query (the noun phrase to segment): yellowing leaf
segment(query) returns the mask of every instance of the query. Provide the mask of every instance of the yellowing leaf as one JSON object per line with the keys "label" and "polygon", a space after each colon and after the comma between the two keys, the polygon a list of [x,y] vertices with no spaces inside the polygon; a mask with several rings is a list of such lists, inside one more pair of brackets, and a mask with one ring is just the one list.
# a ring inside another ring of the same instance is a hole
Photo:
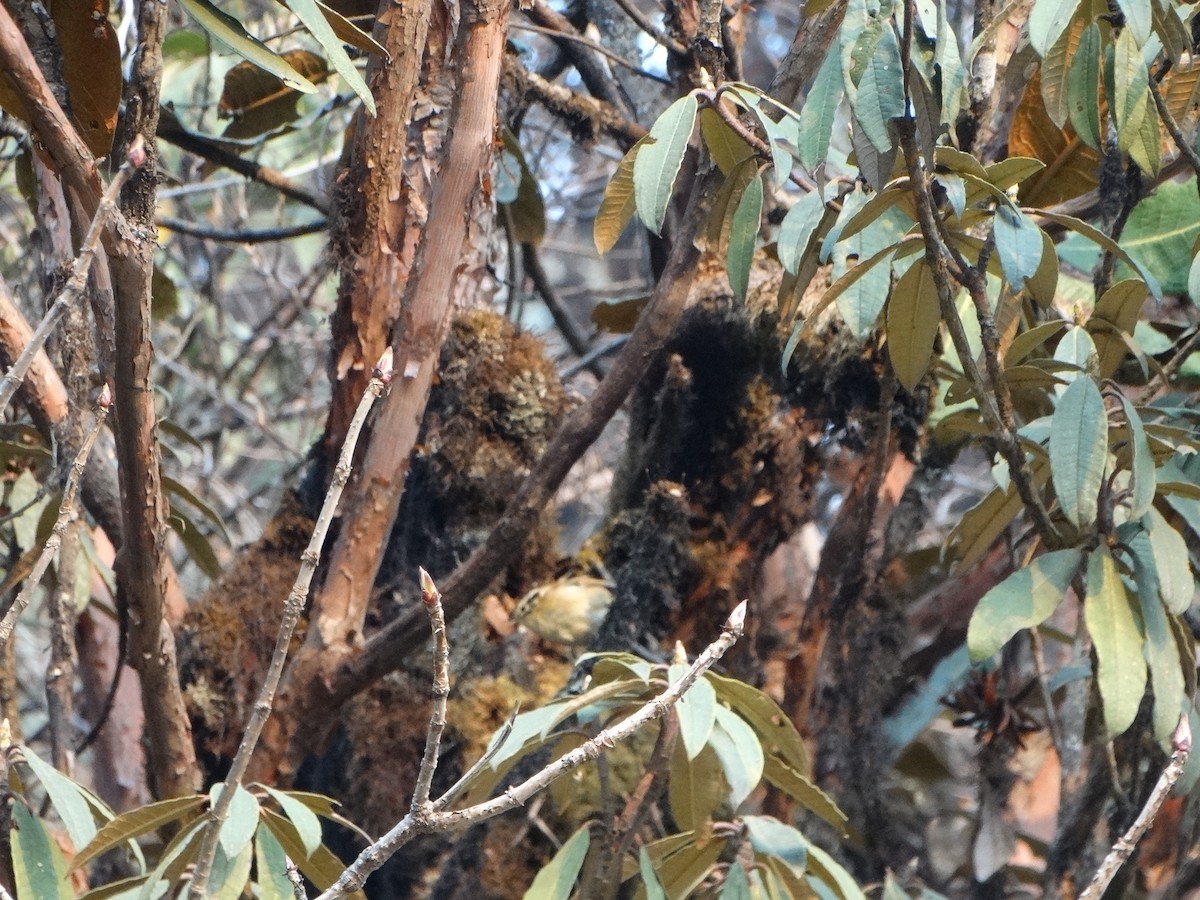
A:
{"label": "yellowing leaf", "polygon": [[1070,126],[1059,129],[1050,118],[1041,97],[1039,75],[1035,73],[1028,83],[1014,116],[1009,135],[1009,154],[1036,158],[1045,164],[1046,169],[1023,184],[1020,193],[1022,203],[1028,205],[1052,205],[1083,194],[1096,187],[1100,161],[1098,154],[1081,141]]}
{"label": "yellowing leaf", "polygon": [[1093,554],[1089,562],[1084,610],[1085,620],[1097,657],[1097,684],[1102,700],[1106,727],[1110,736],[1116,736],[1127,730],[1135,718],[1146,688],[1147,669],[1142,650],[1143,640],[1140,625],[1125,588],[1117,564],[1106,546],[1101,545]]}
{"label": "yellowing leaf", "polygon": [[939,300],[932,273],[924,259],[920,259],[894,285],[886,310],[887,349],[896,375],[907,391],[913,392],[927,370],[941,319]]}
{"label": "yellowing leaf", "polygon": [[636,156],[649,138],[641,138],[623,157],[605,191],[593,225],[594,243],[600,255],[605,255],[616,243],[625,227],[633,216],[635,211],[633,172]]}
{"label": "yellowing leaf", "polygon": [[738,164],[754,155],[754,152],[744,139],[727,124],[716,111],[710,108],[706,108],[699,111],[699,118],[701,133],[712,157],[723,174],[728,176]]}

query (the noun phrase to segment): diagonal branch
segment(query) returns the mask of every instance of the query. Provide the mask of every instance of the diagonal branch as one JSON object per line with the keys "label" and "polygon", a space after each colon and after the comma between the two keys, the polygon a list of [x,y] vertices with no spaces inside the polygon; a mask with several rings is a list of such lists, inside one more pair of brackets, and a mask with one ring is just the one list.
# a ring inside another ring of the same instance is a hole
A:
{"label": "diagonal branch", "polygon": [[301,558],[301,564],[291,591],[286,599],[273,653],[256,703],[216,803],[212,807],[189,888],[189,898],[204,898],[215,855],[222,825],[227,818],[235,795],[249,767],[250,760],[271,711],[295,630],[303,613],[311,581],[320,561],[321,553],[345,485],[349,479],[352,461],[363,426],[372,407],[392,380],[392,352],[389,347],[378,363],[350,424],[336,468],[308,544]]}
{"label": "diagonal branch", "polygon": [[[936,286],[941,312],[981,413],[997,443],[1000,454],[1008,463],[1012,480],[1043,541],[1052,549],[1061,545],[1061,538],[1049,515],[1041,496],[1034,487],[1016,429],[1009,385],[1001,367],[998,337],[991,316],[984,273],[955,260],[954,277],[969,291],[980,325],[981,341],[988,378],[986,382],[976,366],[954,299],[956,291],[952,284],[950,262],[955,258],[941,233],[926,170],[918,151],[915,119],[907,115],[896,121],[918,214],[918,221],[925,246],[925,258]],[[910,97],[912,31],[915,14],[915,0],[907,0],[901,56],[905,95]]]}

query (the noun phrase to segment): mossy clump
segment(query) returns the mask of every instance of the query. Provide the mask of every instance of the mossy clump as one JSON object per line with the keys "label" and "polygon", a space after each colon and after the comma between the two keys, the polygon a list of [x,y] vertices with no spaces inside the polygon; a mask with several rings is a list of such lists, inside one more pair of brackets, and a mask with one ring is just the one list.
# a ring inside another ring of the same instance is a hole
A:
{"label": "mossy clump", "polygon": [[[300,557],[310,538],[314,523],[303,511],[298,497],[289,491],[260,538],[240,553],[234,566],[220,577],[201,598],[190,606],[176,634],[181,684],[197,747],[212,777],[223,777],[223,770],[236,751],[250,707],[260,687],[274,647],[285,600],[295,581]],[[292,650],[302,641],[305,624],[302,620],[293,639]]]}

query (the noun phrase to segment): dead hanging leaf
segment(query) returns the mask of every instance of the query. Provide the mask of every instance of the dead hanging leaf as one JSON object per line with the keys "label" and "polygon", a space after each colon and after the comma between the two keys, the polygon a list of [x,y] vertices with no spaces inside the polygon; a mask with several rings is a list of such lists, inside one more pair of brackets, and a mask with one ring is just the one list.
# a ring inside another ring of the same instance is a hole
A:
{"label": "dead hanging leaf", "polygon": [[[282,79],[248,62],[242,62],[230,69],[226,74],[218,108],[220,116],[233,119],[224,132],[224,137],[237,139],[253,138],[289,124],[298,118],[297,102],[303,94],[283,84]],[[329,77],[330,72],[323,57],[305,50],[293,50],[280,55],[288,64],[312,83],[318,83]]]}
{"label": "dead hanging leaf", "polygon": [[1027,85],[1014,117],[1009,137],[1009,155],[1037,158],[1045,164],[1045,168],[1021,185],[1020,196],[1022,204],[1036,206],[1050,206],[1081,195],[1097,187],[1100,162],[1099,155],[1081,141],[1070,126],[1058,128],[1047,113],[1041,93],[1040,74],[1035,74]]}
{"label": "dead hanging leaf", "polygon": [[[54,21],[61,53],[63,76],[69,95],[72,118],[81,136],[94,156],[103,157],[110,153],[122,88],[119,44],[114,30],[108,20],[109,0],[58,0],[49,7]],[[29,117],[23,102],[6,78],[0,77],[0,109],[28,123]]]}
{"label": "dead hanging leaf", "polygon": [[1200,121],[1200,59],[1193,57],[1171,68],[1164,80],[1161,89],[1167,108],[1189,142],[1194,141]]}
{"label": "dead hanging leaf", "polygon": [[632,332],[642,311],[649,301],[649,297],[640,297],[621,301],[602,302],[592,309],[591,319],[594,323],[606,331],[613,333],[624,334]]}
{"label": "dead hanging leaf", "polygon": [[502,137],[505,149],[516,158],[519,165],[519,176],[515,198],[509,203],[505,204],[512,217],[513,238],[519,243],[540,246],[545,233],[546,222],[544,202],[536,179],[530,169],[517,139],[508,129],[503,129]]}
{"label": "dead hanging leaf", "polygon": [[63,75],[69,92],[72,114],[82,138],[96,157],[107,156],[111,150],[122,86],[119,43],[115,32],[108,19],[109,0],[92,0],[68,2],[57,0],[51,10],[63,59]]}

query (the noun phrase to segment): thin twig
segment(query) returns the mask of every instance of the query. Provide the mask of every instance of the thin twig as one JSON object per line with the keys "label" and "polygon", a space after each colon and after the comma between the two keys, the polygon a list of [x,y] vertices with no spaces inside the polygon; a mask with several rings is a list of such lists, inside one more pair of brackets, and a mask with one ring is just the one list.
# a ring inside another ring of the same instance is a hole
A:
{"label": "thin twig", "polygon": [[122,188],[134,171],[145,162],[145,154],[140,138],[131,147],[126,159],[104,192],[99,206],[90,224],[78,255],[72,264],[70,273],[61,291],[38,325],[29,341],[0,384],[0,411],[6,407],[25,376],[37,352],[41,350],[54,327],[85,289],[89,272],[99,246],[102,233],[109,220],[117,214],[117,199]]}
{"label": "thin twig", "polygon": [[511,734],[520,709],[519,703],[504,724],[483,755],[460,777],[458,781],[437,800],[433,804],[434,811],[440,811],[450,804],[454,802],[477,774],[496,754],[503,746]]}
{"label": "thin twig", "polygon": [[1089,885],[1079,896],[1079,900],[1099,900],[1123,864],[1127,860],[1146,831],[1153,823],[1154,819],[1172,788],[1181,775],[1191,751],[1192,739],[1188,717],[1183,713],[1172,737],[1172,756],[1146,802],[1141,812],[1127,831],[1119,838],[1098,869]]}
{"label": "thin twig", "polygon": [[1159,370],[1146,386],[1142,394],[1141,403],[1148,403],[1160,386],[1165,388],[1169,387],[1170,379],[1182,365],[1200,346],[1200,328],[1199,326],[1166,363]]}
{"label": "thin twig", "polygon": [[686,56],[687,48],[681,43],[653,24],[641,11],[632,0],[616,0],[617,4],[635,24],[655,41],[670,52],[680,56]]}
{"label": "thin twig", "polygon": [[578,72],[586,88],[593,96],[606,101],[619,110],[624,117],[631,119],[635,118],[635,114],[626,98],[604,65],[592,55],[592,48],[583,46],[579,41],[580,34],[568,18],[554,9],[544,0],[532,0],[528,5],[523,4],[521,11],[536,24],[551,31],[554,35],[553,39]]}
{"label": "thin twig", "polygon": [[558,779],[585,763],[593,760],[617,742],[628,738],[646,724],[665,715],[702,674],[714,665],[743,633],[747,604],[745,600],[734,609],[724,624],[722,634],[705,649],[681,678],[630,716],[563,756],[520,784],[506,789],[501,796],[466,809],[446,812],[412,810],[388,833],[362,852],[331,887],[316,900],[335,900],[361,889],[367,877],[403,846],[419,834],[457,830],[486,820],[523,804]]}
{"label": "thin twig", "polygon": [[543,266],[537,248],[530,243],[521,244],[524,271],[542,298],[556,325],[570,349],[579,357],[585,356],[589,348],[586,336],[582,333],[557,295],[548,275]]}
{"label": "thin twig", "polygon": [[313,575],[319,563],[322,549],[344,487],[350,476],[352,460],[361,430],[374,403],[384,392],[393,375],[392,349],[388,348],[377,365],[347,431],[341,454],[307,548],[302,555],[299,572],[286,602],[272,657],[250,719],[218,798],[209,813],[210,818],[189,887],[188,896],[199,900],[204,897],[216,852],[221,827],[228,815],[233,798],[249,765],[251,757],[271,710],[294,632],[303,611]]}
{"label": "thin twig", "polygon": [[327,220],[319,219],[297,225],[263,229],[229,229],[201,226],[173,216],[159,215],[156,219],[156,224],[175,232],[202,239],[224,242],[249,244],[266,243],[308,235],[322,231],[327,227]]}
{"label": "thin twig", "polygon": [[1149,81],[1149,89],[1160,117],[1168,133],[1183,157],[1196,173],[1200,176],[1200,156],[1182,132],[1182,130],[1167,106],[1155,78],[1151,77]]}
{"label": "thin twig", "polygon": [[[709,107],[732,129],[765,160],[773,162],[774,158],[770,145],[745,126],[733,112],[721,102],[721,95],[725,89],[719,89],[710,96],[701,95]],[[788,171],[788,179],[806,192],[817,190],[815,183],[805,176]]]}
{"label": "thin twig", "polygon": [[601,359],[620,350],[629,341],[629,335],[621,335],[608,342],[594,348],[560,373],[561,380],[565,382],[586,369],[591,369]]}
{"label": "thin twig", "polygon": [[413,810],[431,809],[429,795],[440,752],[441,741],[446,725],[446,711],[449,692],[449,649],[446,632],[446,623],[440,595],[432,579],[422,567],[419,574],[423,605],[429,617],[434,641],[433,705],[424,750],[415,785],[412,803]]}
{"label": "thin twig", "polygon": [[97,402],[97,419],[75,458],[65,486],[59,512],[51,533],[24,587],[0,623],[0,649],[6,644],[20,615],[28,605],[33,594],[62,542],[63,535],[76,514],[74,502],[88,457],[103,425],[112,402],[110,389],[106,385],[102,390]]}
{"label": "thin twig", "polygon": [[557,40],[567,40],[574,41],[602,55],[616,63],[642,77],[664,84],[670,85],[671,81],[667,78],[650,72],[585,36],[561,31],[551,28],[525,23],[516,22],[511,24],[512,29],[541,34]]}
{"label": "thin twig", "polygon": [[330,203],[327,199],[314,194],[281,172],[236,154],[206,137],[186,129],[174,115],[162,115],[160,119],[156,136],[184,150],[192,153],[208,161],[272,188],[284,195],[325,214],[330,213]]}
{"label": "thin twig", "polygon": [[285,856],[286,864],[285,874],[292,886],[294,900],[308,900],[307,892],[304,885],[303,878],[298,868],[290,857]]}

